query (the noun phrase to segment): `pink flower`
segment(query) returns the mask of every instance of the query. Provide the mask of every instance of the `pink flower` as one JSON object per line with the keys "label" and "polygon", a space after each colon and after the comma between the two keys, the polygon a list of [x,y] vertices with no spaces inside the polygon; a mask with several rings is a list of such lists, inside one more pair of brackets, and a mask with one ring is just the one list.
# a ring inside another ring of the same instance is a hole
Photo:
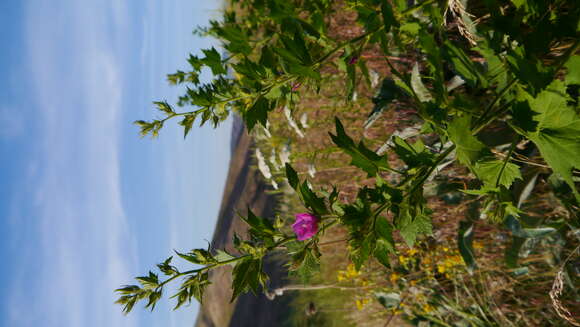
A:
{"label": "pink flower", "polygon": [[358,61],[359,57],[357,56],[353,56],[349,59],[348,64],[351,65],[356,64]]}
{"label": "pink flower", "polygon": [[296,220],[292,227],[296,235],[298,240],[301,241],[308,239],[314,236],[318,229],[318,218],[310,213],[300,213],[295,215]]}

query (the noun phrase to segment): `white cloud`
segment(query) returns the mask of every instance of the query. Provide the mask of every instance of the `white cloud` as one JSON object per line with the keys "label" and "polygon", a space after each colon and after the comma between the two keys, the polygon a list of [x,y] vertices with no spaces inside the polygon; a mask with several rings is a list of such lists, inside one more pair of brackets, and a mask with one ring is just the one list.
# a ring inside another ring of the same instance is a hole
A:
{"label": "white cloud", "polygon": [[118,1],[61,1],[43,0],[28,4],[26,13],[27,63],[34,80],[33,95],[38,108],[34,113],[40,124],[38,151],[29,165],[38,167],[38,179],[21,186],[30,192],[20,200],[34,199],[33,218],[23,218],[34,227],[29,228],[34,235],[19,237],[31,243],[22,244],[22,253],[12,286],[9,307],[12,326],[130,326],[138,324],[135,316],[123,317],[119,307],[113,304],[115,297],[112,290],[131,278],[137,264],[135,241],[130,231],[122,200],[120,177],[119,147],[121,110],[123,90],[122,67],[109,36],[124,33],[127,11]]}

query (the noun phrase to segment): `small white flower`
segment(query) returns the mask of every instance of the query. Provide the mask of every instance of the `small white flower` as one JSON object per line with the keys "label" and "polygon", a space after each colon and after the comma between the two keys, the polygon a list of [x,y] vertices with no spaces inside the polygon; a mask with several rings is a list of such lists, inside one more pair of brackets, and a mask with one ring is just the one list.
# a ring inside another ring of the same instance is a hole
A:
{"label": "small white flower", "polygon": [[290,108],[288,106],[284,106],[284,113],[287,119],[290,126],[296,133],[300,138],[303,138],[304,136],[303,132],[300,130],[296,122],[292,117]]}
{"label": "small white flower", "polygon": [[259,126],[262,126],[262,130],[266,138],[270,139],[272,136],[269,130],[269,123],[267,123],[266,127],[265,127],[261,125]]}
{"label": "small white flower", "polygon": [[371,82],[371,87],[373,88],[377,87],[379,83],[380,77],[379,73],[371,69],[369,73]]}
{"label": "small white flower", "polygon": [[279,165],[276,154],[276,150],[273,148],[270,155],[269,160],[272,166],[277,170],[281,169],[282,167],[283,166]]}
{"label": "small white flower", "polygon": [[307,113],[305,112],[301,115],[300,122],[301,124],[304,129],[310,128],[307,122],[308,118]]}
{"label": "small white flower", "polygon": [[262,153],[257,147],[255,152],[258,163],[258,168],[259,170],[266,179],[271,179],[272,175],[269,167],[266,162]]}
{"label": "small white flower", "polygon": [[281,166],[285,166],[285,164],[290,162],[290,157],[291,153],[290,150],[290,146],[289,144],[285,144],[281,151],[280,150],[279,157]]}
{"label": "small white flower", "polygon": [[316,173],[316,169],[314,165],[315,164],[310,163],[309,165],[308,163],[308,173],[312,179],[313,178],[314,178]]}

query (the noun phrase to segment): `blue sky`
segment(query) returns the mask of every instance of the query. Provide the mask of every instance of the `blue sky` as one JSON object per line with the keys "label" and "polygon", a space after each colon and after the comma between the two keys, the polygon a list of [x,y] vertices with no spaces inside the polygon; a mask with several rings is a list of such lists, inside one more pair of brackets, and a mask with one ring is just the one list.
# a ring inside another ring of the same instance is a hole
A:
{"label": "blue sky", "polygon": [[167,124],[158,140],[140,139],[132,120],[154,118],[151,100],[175,101],[181,89],[167,86],[165,75],[178,69],[186,69],[186,56],[211,46],[215,41],[194,37],[191,32],[194,26],[206,24],[210,18],[219,18],[220,1],[177,0],[0,0],[0,36],[4,47],[0,55],[0,223],[0,253],[2,261],[0,292],[0,325],[5,326],[192,326],[198,304],[171,312],[171,302],[165,298],[153,314],[138,307],[127,317],[121,315],[113,289],[146,272],[176,249],[185,250],[205,246],[212,234],[220,202],[229,160],[230,121],[216,130],[209,128],[193,129],[185,142],[176,124]]}

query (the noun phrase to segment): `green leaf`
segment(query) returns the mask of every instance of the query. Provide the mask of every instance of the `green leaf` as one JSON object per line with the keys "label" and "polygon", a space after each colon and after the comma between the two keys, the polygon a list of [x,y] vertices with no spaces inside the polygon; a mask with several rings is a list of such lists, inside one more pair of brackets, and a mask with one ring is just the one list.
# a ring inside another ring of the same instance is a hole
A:
{"label": "green leaf", "polygon": [[550,67],[546,67],[538,60],[525,55],[524,52],[523,47],[519,47],[512,51],[508,52],[507,61],[511,70],[521,82],[527,83],[529,85],[536,91],[543,89],[547,85],[551,82],[553,75]]}
{"label": "green leaf", "polygon": [[141,289],[139,286],[135,285],[126,285],[122,287],[115,290],[115,292],[117,292],[123,294],[133,294]]}
{"label": "green leaf", "polygon": [[529,103],[532,110],[539,114],[534,116],[534,120],[538,122],[538,127],[540,134],[543,129],[555,129],[564,128],[572,124],[577,126],[580,122],[580,118],[573,108],[570,107],[566,104],[569,98],[566,92],[566,86],[562,81],[556,80],[534,98],[528,94],[526,95]]}
{"label": "green leaf", "polygon": [[434,154],[428,151],[420,139],[412,145],[405,140],[396,136],[392,138],[394,146],[393,149],[400,159],[404,161],[406,165],[410,168],[418,167],[423,166],[428,166],[432,164],[434,160]]}
{"label": "green leaf", "polygon": [[314,26],[303,20],[298,18],[289,16],[284,18],[282,25],[283,29],[286,25],[290,28],[294,28],[294,33],[301,33],[303,32],[317,39],[320,38],[320,34]]}
{"label": "green leaf", "polygon": [[123,305],[123,309],[122,310],[124,314],[127,314],[132,311],[133,308],[138,299],[136,295],[123,295],[114,303]]}
{"label": "green leaf", "polygon": [[340,218],[341,223],[347,226],[349,234],[349,255],[357,270],[366,262],[371,254],[377,254],[382,263],[387,263],[388,257],[382,257],[380,253],[375,252],[376,240],[379,236],[387,243],[391,240],[389,237],[389,226],[382,224],[387,222],[379,222],[379,219],[385,219],[377,217],[378,225],[373,225],[374,221],[371,209],[371,201],[369,198],[369,189],[364,187],[358,191],[357,197],[353,203],[342,206],[343,213]]}
{"label": "green leaf", "polygon": [[399,30],[400,30],[401,33],[404,33],[414,37],[418,35],[419,30],[421,29],[421,25],[415,22],[409,22],[402,24]]}
{"label": "green leaf", "polygon": [[[223,250],[218,249],[214,257],[218,262],[222,262],[229,261],[235,258],[235,256],[233,256],[227,252]],[[236,261],[229,264],[235,266]]]}
{"label": "green leaf", "polygon": [[260,82],[262,79],[267,77],[266,71],[262,65],[254,62],[246,58],[241,60],[236,64],[232,66],[237,74],[242,76],[247,79],[251,81],[252,85],[256,82]]}
{"label": "green leaf", "polygon": [[537,115],[531,108],[528,101],[519,101],[514,103],[511,107],[512,114],[513,118],[513,124],[515,124],[520,133],[532,132],[536,130],[538,125],[538,122],[534,120],[534,115]]}
{"label": "green leaf", "polygon": [[263,97],[259,97],[254,103],[243,115],[244,120],[250,132],[257,123],[261,123],[264,127],[266,125],[268,113],[272,109],[270,101]]}
{"label": "green leaf", "polygon": [[404,95],[400,88],[393,79],[389,78],[385,78],[382,82],[381,87],[377,95],[371,99],[374,104],[373,109],[369,115],[368,119],[364,122],[364,128],[367,129],[376,121],[392,101]]}
{"label": "green leaf", "polygon": [[296,32],[292,39],[282,35],[280,39],[284,46],[286,51],[283,52],[286,54],[290,54],[290,56],[298,60],[298,62],[305,66],[308,66],[312,64],[312,59],[309,52],[304,39],[301,33]]}
{"label": "green leaf", "polygon": [[188,114],[190,115],[185,115],[183,119],[179,124],[183,126],[184,128],[184,138],[186,138],[193,125],[196,116],[193,114]]}
{"label": "green leaf", "polygon": [[476,163],[474,169],[479,179],[481,179],[488,187],[496,187],[496,181],[498,185],[502,185],[509,188],[516,179],[522,179],[522,177],[518,165],[508,162],[506,163],[500,160],[486,160],[484,161],[480,161]]}
{"label": "green leaf", "polygon": [[395,25],[396,27],[397,23],[393,11],[393,9],[387,0],[381,0],[381,12],[383,20],[384,28],[384,33],[389,33],[391,26]]}
{"label": "green leaf", "polygon": [[486,62],[486,68],[485,76],[490,84],[496,84],[498,89],[503,89],[507,84],[507,70],[506,65],[499,55],[496,54],[494,50],[489,47],[489,42],[486,40],[482,40],[474,50],[480,53],[484,58]]}
{"label": "green leaf", "polygon": [[144,289],[152,289],[156,288],[159,284],[158,276],[155,274],[151,272],[150,271],[148,276],[145,276],[137,277],[134,279],[138,280]]}
{"label": "green leaf", "polygon": [[489,155],[489,151],[485,145],[472,135],[471,126],[471,116],[462,116],[454,119],[448,126],[447,132],[450,139],[456,146],[457,157],[460,162],[470,167],[478,160],[483,157]]}
{"label": "green leaf", "polygon": [[336,131],[336,135],[329,133],[334,143],[352,158],[352,160],[350,164],[360,168],[366,172],[369,177],[376,176],[379,170],[387,170],[389,167],[386,156],[379,156],[373,151],[367,148],[361,140],[357,146],[352,139],[345,133],[343,125],[338,118],[335,118]]}
{"label": "green leaf", "polygon": [[162,263],[156,265],[162,273],[163,272],[165,275],[170,276],[175,274],[178,273],[178,270],[174,267],[170,265],[171,262],[173,257],[172,256],[168,258]]}
{"label": "green leaf", "polygon": [[374,251],[374,256],[383,266],[387,268],[391,268],[389,257],[389,253],[393,253],[393,245],[383,239],[377,239],[376,241],[376,245]]}
{"label": "green leaf", "polygon": [[273,236],[277,234],[277,232],[274,227],[271,221],[268,220],[268,219],[256,216],[248,206],[248,213],[246,217],[241,217],[241,219],[249,225],[249,232],[252,236],[264,241],[267,246],[274,244]]}
{"label": "green leaf", "polygon": [[514,236],[511,243],[509,247],[506,248],[504,256],[506,264],[507,264],[508,268],[514,268],[518,267],[518,262],[520,250],[526,240],[527,239],[515,236]]}
{"label": "green leaf", "polygon": [[220,38],[225,41],[226,41],[224,46],[229,53],[238,53],[248,56],[252,51],[252,47],[248,41],[248,37],[241,28],[236,25],[228,24],[227,26],[214,24],[212,27]]}
{"label": "green leaf", "polygon": [[511,1],[517,9],[518,9],[523,6],[526,2],[525,0],[511,0]]}
{"label": "green leaf", "polygon": [[571,188],[578,202],[580,202],[580,193],[576,188],[572,176],[572,172],[573,168],[580,169],[580,117],[576,111],[571,107],[567,105],[568,97],[566,93],[566,86],[562,81],[554,80],[547,89],[541,92],[535,97],[527,95],[528,102],[531,108],[536,114],[533,119],[537,124],[536,131],[531,132],[523,130],[517,130],[522,134],[530,138],[538,147],[543,157],[553,170],[560,175],[568,184]]}
{"label": "green leaf", "polygon": [[161,102],[153,102],[156,106],[158,110],[165,114],[169,116],[174,115],[175,113],[170,105],[165,101]]}
{"label": "green leaf", "polygon": [[146,308],[150,308],[151,311],[153,311],[158,301],[162,296],[162,289],[159,289],[161,290],[151,292],[148,297],[148,302],[145,307]]}
{"label": "green leaf", "polygon": [[351,239],[350,243],[351,247],[349,253],[350,258],[354,265],[356,270],[359,271],[364,263],[368,260],[369,256],[374,253],[375,248],[376,244],[374,239],[371,237],[364,237],[361,239]]}
{"label": "green leaf", "polygon": [[320,216],[324,215],[328,213],[328,209],[327,209],[325,204],[324,199],[316,195],[310,188],[307,181],[304,181],[300,186],[299,191],[302,198],[306,207],[310,208],[316,215]]}
{"label": "green leaf", "polygon": [[473,245],[473,231],[474,225],[472,221],[460,221],[460,224],[458,232],[458,248],[463,260],[467,267],[468,271],[472,272],[473,270],[477,269],[477,266],[474,254]]}
{"label": "green leaf", "polygon": [[294,273],[296,274],[303,283],[309,282],[315,272],[319,271],[320,267],[320,263],[318,258],[313,249],[309,248],[304,248],[294,255],[293,259],[295,267]]}
{"label": "green leaf", "polygon": [[215,260],[210,252],[204,249],[195,249],[190,251],[190,252],[186,254],[175,251],[176,254],[183,259],[190,262],[194,264],[198,264],[203,265],[215,262]]}
{"label": "green leaf", "polygon": [[496,194],[500,192],[500,188],[498,187],[494,187],[484,186],[480,189],[476,189],[460,190],[461,192],[472,195],[476,195],[478,196]]}
{"label": "green leaf", "polygon": [[198,302],[202,303],[203,295],[207,286],[212,283],[209,280],[209,275],[208,271],[203,273],[199,273],[192,279],[194,280],[189,286],[187,281],[184,283],[189,287],[189,291],[190,297],[193,296]]}
{"label": "green leaf", "polygon": [[373,31],[378,29],[381,25],[381,20],[379,17],[379,13],[373,8],[369,8],[369,6],[359,5],[355,7],[358,15],[357,17],[357,21],[362,24],[367,31]]}
{"label": "green leaf", "polygon": [[419,72],[419,67],[417,61],[413,67],[411,75],[411,86],[414,92],[418,99],[422,102],[428,102],[434,100],[430,93],[421,80],[421,76]]}
{"label": "green leaf", "polygon": [[212,283],[209,280],[209,276],[208,272],[202,272],[195,274],[187,276],[179,289],[179,292],[172,296],[171,298],[177,298],[177,302],[174,311],[186,303],[190,303],[192,298],[193,297],[201,303],[203,298],[203,295],[207,286]]}
{"label": "green leaf", "polygon": [[387,220],[382,217],[377,217],[375,225],[376,245],[374,251],[374,257],[382,264],[386,267],[390,269],[389,253],[395,253],[394,242],[392,234],[393,229],[391,225]]}
{"label": "green leaf", "polygon": [[232,286],[233,292],[231,300],[232,303],[241,293],[251,290],[255,292],[257,291],[260,284],[262,272],[261,270],[262,266],[261,260],[250,258],[246,258],[248,259],[241,260],[234,268],[232,273],[233,277],[233,281]]}
{"label": "green leaf", "polygon": [[567,70],[567,74],[565,80],[566,84],[571,85],[580,85],[580,55],[576,55],[571,57],[570,57],[568,61],[565,66]]}
{"label": "green leaf", "polygon": [[444,85],[445,81],[444,79],[443,62],[441,54],[441,47],[435,39],[434,35],[428,32],[429,28],[425,25],[422,25],[422,27],[419,31],[419,44],[422,51],[426,54],[427,58],[426,63],[430,70],[433,78],[433,88],[439,96],[444,94]]}
{"label": "green leaf", "polygon": [[227,71],[222,62],[221,57],[217,50],[213,47],[210,49],[204,49],[201,51],[205,54],[205,58],[202,60],[205,65],[209,67],[214,75],[219,75],[223,74],[226,75]]}
{"label": "green leaf", "polygon": [[297,173],[289,163],[285,163],[286,176],[289,184],[294,190],[298,191],[299,181],[299,179]]}
{"label": "green leaf", "polygon": [[413,247],[417,237],[420,234],[432,234],[432,226],[430,217],[422,214],[420,214],[415,217],[411,217],[409,213],[402,214],[401,222],[399,223],[400,229],[400,233],[401,237],[405,240],[409,247]]}
{"label": "green leaf", "polygon": [[472,87],[474,87],[479,84],[483,87],[487,87],[487,81],[483,75],[480,71],[476,63],[463,52],[464,51],[457,47],[455,47],[451,42],[447,41],[443,44],[446,51],[447,57],[451,62],[457,73]]}
{"label": "green leaf", "polygon": [[380,216],[376,218],[375,227],[375,234],[378,239],[385,241],[391,253],[395,253],[394,246],[394,242],[392,234],[393,228],[387,219]]}
{"label": "green leaf", "polygon": [[576,197],[577,201],[580,202],[580,194],[574,183],[572,176],[572,168],[580,169],[580,120],[577,120],[564,127],[557,129],[544,129],[542,132],[530,137],[538,146],[540,152],[546,161],[556,173],[560,174],[564,180],[568,183]]}

